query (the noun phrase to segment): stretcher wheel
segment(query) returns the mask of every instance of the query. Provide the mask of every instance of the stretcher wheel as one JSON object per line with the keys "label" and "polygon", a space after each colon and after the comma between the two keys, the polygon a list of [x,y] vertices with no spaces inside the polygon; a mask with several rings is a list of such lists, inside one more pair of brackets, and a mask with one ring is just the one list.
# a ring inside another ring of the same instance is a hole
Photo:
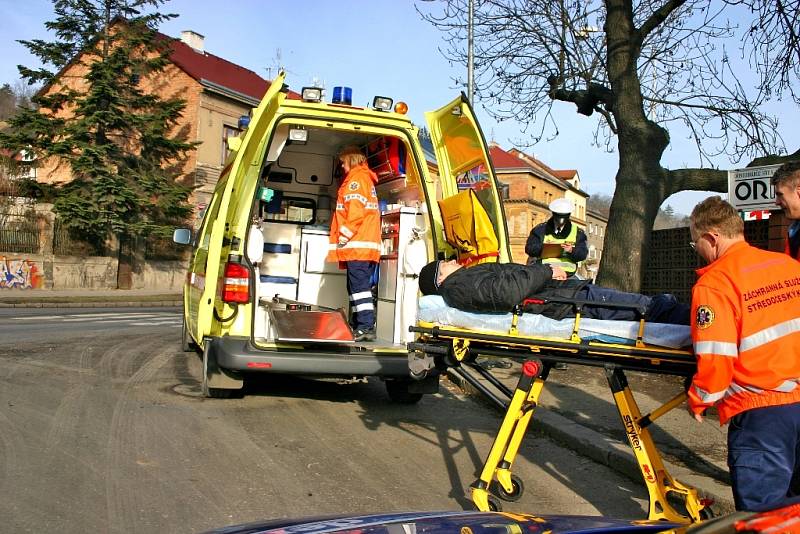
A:
{"label": "stretcher wheel", "polygon": [[494,481],[492,491],[503,500],[509,502],[516,502],[521,498],[524,492],[524,484],[520,478],[516,475],[512,473],[511,477],[512,491],[507,493],[503,486],[503,485],[496,481]]}
{"label": "stretcher wheel", "polygon": [[489,511],[496,512],[502,512],[502,506],[500,502],[497,498],[492,495],[488,495],[488,499]]}

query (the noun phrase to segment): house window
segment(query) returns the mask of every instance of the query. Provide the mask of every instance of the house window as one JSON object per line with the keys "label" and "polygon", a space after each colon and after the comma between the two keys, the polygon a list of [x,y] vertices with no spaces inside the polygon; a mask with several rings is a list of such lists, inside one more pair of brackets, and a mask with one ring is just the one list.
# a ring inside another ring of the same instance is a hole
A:
{"label": "house window", "polygon": [[500,183],[500,194],[501,200],[508,200],[509,198],[509,194],[510,188],[509,184],[504,183]]}
{"label": "house window", "polygon": [[224,165],[227,159],[230,152],[228,146],[227,141],[229,137],[235,137],[239,135],[242,130],[233,126],[223,125],[222,139],[221,154],[221,164]]}

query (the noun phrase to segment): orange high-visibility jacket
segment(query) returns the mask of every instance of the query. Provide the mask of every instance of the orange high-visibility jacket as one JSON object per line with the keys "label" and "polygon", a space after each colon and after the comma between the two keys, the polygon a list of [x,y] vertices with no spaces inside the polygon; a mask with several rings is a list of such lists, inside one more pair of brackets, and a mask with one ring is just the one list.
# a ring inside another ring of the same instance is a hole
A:
{"label": "orange high-visibility jacket", "polygon": [[[338,191],[336,207],[330,230],[328,261],[379,261],[381,240],[380,231],[380,216],[375,186],[378,176],[368,168],[365,163],[349,170]],[[340,239],[346,242],[340,246]]]}
{"label": "orange high-visibility jacket", "polygon": [[800,402],[800,267],[800,263],[781,253],[765,251],[741,242],[733,245],[716,261],[697,271],[699,278],[692,292],[692,336],[698,367],[689,391],[689,405],[694,413],[699,414],[706,408],[716,404],[721,425],[740,412],[755,408]]}

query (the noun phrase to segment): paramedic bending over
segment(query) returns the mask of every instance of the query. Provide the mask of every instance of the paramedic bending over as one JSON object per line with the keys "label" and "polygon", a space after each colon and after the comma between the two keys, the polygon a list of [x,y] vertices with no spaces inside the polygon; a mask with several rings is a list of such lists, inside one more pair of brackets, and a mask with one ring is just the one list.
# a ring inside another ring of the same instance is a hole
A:
{"label": "paramedic bending over", "polygon": [[736,509],[752,511],[761,506],[772,506],[788,497],[798,495],[791,487],[793,476],[800,474],[800,293],[800,263],[782,253],[771,252],[748,245],[743,236],[743,222],[735,208],[715,195],[696,205],[690,217],[691,246],[709,265],[697,271],[699,278],[692,291],[692,337],[698,367],[688,392],[690,410],[698,421],[702,421],[702,413],[711,406],[716,406],[721,424],[730,421],[728,432],[728,460]]}
{"label": "paramedic bending over", "polygon": [[331,225],[328,261],[338,261],[340,268],[345,268],[347,272],[347,285],[351,307],[354,311],[354,316],[351,320],[355,341],[371,341],[375,339],[375,314],[371,284],[380,255],[380,217],[375,187],[377,175],[368,168],[365,156],[357,146],[350,146],[343,149],[338,157],[345,173],[345,176],[338,190],[335,212]]}

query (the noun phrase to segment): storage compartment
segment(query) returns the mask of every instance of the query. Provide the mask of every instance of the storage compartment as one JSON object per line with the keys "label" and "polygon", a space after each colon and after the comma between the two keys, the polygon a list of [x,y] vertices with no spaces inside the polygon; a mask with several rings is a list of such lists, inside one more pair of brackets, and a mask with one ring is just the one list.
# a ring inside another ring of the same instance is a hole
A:
{"label": "storage compartment", "polygon": [[394,177],[403,176],[406,174],[406,148],[404,143],[398,138],[383,136],[369,143],[366,148],[366,154],[369,166],[378,176],[380,181]]}
{"label": "storage compartment", "polygon": [[[380,261],[380,277],[378,285],[377,334],[379,338],[389,340],[395,344],[404,343],[413,339],[413,334],[408,332],[408,327],[414,323],[416,315],[418,284],[415,272],[409,272],[409,266],[415,263],[422,265],[427,261],[426,245],[417,236],[419,232],[424,232],[425,226],[424,217],[416,208],[401,207],[386,212],[381,217],[382,255]],[[407,261],[407,255],[417,255],[416,262]]]}

